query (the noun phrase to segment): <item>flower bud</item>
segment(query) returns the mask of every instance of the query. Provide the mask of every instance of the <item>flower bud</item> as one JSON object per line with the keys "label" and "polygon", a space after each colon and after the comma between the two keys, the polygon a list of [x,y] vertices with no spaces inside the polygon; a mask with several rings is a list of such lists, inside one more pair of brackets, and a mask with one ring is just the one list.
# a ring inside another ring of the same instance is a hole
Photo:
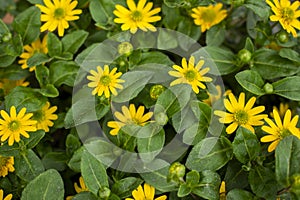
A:
{"label": "flower bud", "polygon": [[269,94],[273,93],[274,89],[273,91],[273,87],[272,84],[268,83],[266,83],[263,88],[266,93]]}
{"label": "flower bud", "polygon": [[163,126],[164,125],[168,122],[168,116],[163,112],[159,112],[161,113],[155,114],[155,120],[158,124]]}
{"label": "flower bud", "polygon": [[252,55],[250,51],[246,49],[243,49],[238,52],[238,57],[242,64],[244,64],[248,63],[251,59]]}
{"label": "flower bud", "polygon": [[12,34],[11,33],[7,33],[2,36],[2,41],[5,42],[9,42],[12,38]]}
{"label": "flower bud", "polygon": [[174,180],[175,182],[179,182],[185,175],[185,171],[186,169],[184,165],[178,162],[176,162],[172,164],[169,168],[169,175],[170,179]]}
{"label": "flower bud", "polygon": [[122,42],[122,43],[118,45],[118,52],[120,55],[124,55],[128,57],[129,56],[130,56],[133,50],[133,47],[131,43],[127,42]]}
{"label": "flower bud", "polygon": [[155,85],[151,87],[150,90],[150,96],[153,100],[157,100],[159,96],[165,89],[165,87],[161,85]]}
{"label": "flower bud", "polygon": [[100,188],[98,194],[101,199],[108,199],[111,193],[110,189],[106,187],[102,187],[104,188]]}
{"label": "flower bud", "polygon": [[288,42],[289,38],[289,34],[285,31],[281,31],[276,34],[276,38],[280,43],[284,43]]}

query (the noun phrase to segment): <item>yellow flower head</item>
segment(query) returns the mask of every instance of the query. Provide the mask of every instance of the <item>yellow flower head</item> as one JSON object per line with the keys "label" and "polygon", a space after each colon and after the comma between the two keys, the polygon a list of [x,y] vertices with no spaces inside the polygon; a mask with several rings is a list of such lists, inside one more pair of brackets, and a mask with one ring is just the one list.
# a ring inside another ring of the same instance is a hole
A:
{"label": "yellow flower head", "polygon": [[270,152],[274,151],[276,147],[281,140],[287,136],[292,135],[294,135],[300,139],[300,132],[298,128],[296,126],[298,122],[299,116],[297,115],[292,118],[291,117],[292,115],[290,110],[288,109],[285,114],[283,121],[283,123],[277,110],[275,109],[274,108],[273,112],[275,123],[270,119],[269,118],[265,118],[265,120],[269,126],[262,126],[262,130],[271,135],[267,135],[261,138],[261,142],[273,142],[268,146],[268,151]]}
{"label": "yellow flower head", "polygon": [[201,6],[192,9],[193,13],[191,15],[194,19],[194,23],[197,25],[201,26],[201,32],[204,32],[209,29],[213,26],[221,22],[227,15],[227,11],[221,9],[223,5],[220,3],[215,4],[217,5]]}
{"label": "yellow flower head", "polygon": [[[280,103],[279,108],[278,108],[275,106],[273,106],[273,110],[274,109],[278,112],[281,119],[283,119],[286,113],[286,112],[289,108],[289,104],[287,103]],[[273,118],[274,118],[274,116],[273,112],[269,114],[271,115],[270,116]]]}
{"label": "yellow flower head", "polygon": [[[28,67],[27,63],[28,59],[32,57],[35,53],[42,53],[46,54],[48,53],[47,42],[47,35],[45,35],[42,41],[39,38],[35,41],[29,45],[25,45],[24,47],[24,51],[20,56],[21,59],[17,62],[22,65],[21,68],[23,69],[27,69]],[[29,68],[30,73],[31,72],[35,70],[35,66],[33,66]]]}
{"label": "yellow flower head", "polygon": [[298,10],[300,3],[299,1],[295,1],[291,4],[290,0],[279,0],[273,0],[273,4],[270,0],[266,0],[267,3],[271,8],[275,15],[271,15],[270,18],[271,21],[279,21],[281,25],[288,33],[292,33],[293,37],[297,37],[297,34],[295,28],[300,30],[300,23],[298,19],[296,18],[300,17],[300,10]]}
{"label": "yellow flower head", "polygon": [[143,106],[139,106],[139,107],[136,111],[136,108],[134,104],[130,104],[129,109],[125,106],[122,106],[122,113],[118,112],[115,112],[114,115],[119,121],[111,121],[107,123],[107,126],[111,128],[113,128],[110,132],[111,135],[117,135],[121,127],[126,126],[124,125],[134,124],[142,126],[144,126],[151,117],[152,117],[153,113],[154,112],[148,112],[148,113],[144,115],[145,107]]}
{"label": "yellow flower head", "polygon": [[32,119],[36,120],[37,121],[36,128],[37,126],[37,130],[41,130],[41,129],[45,131],[45,132],[49,132],[49,127],[51,127],[55,124],[50,120],[55,120],[59,117],[55,114],[52,114],[57,110],[57,106],[54,106],[50,108],[50,104],[51,103],[47,102],[46,103],[41,110],[39,110],[33,113],[33,115]]}
{"label": "yellow flower head", "polygon": [[134,1],[135,0],[127,0],[127,5],[129,9],[129,10],[121,5],[117,4],[116,9],[113,13],[119,18],[114,18],[114,22],[122,24],[121,28],[123,31],[130,30],[130,32],[134,34],[139,29],[143,30],[144,31],[150,30],[151,31],[156,31],[156,28],[151,24],[149,23],[155,22],[161,20],[161,16],[153,16],[161,11],[161,8],[156,8],[152,10],[153,4],[152,2],[146,3],[146,0],[139,0],[137,6]]}
{"label": "yellow flower head", "polygon": [[226,184],[225,186],[225,181],[222,181],[221,184],[219,191],[220,196],[220,200],[226,200],[226,186],[225,188]]}
{"label": "yellow flower head", "polygon": [[146,183],[144,185],[144,189],[140,184],[136,190],[132,191],[132,194],[133,198],[127,198],[124,200],[166,200],[168,196],[164,195],[154,199],[155,192],[155,188],[150,185]]}
{"label": "yellow flower head", "polygon": [[59,37],[64,35],[64,30],[70,27],[69,26],[68,20],[69,21],[79,20],[79,16],[74,16],[82,13],[81,9],[73,9],[77,6],[78,2],[75,0],[44,0],[44,2],[45,6],[37,4],[36,6],[40,9],[42,13],[41,18],[41,22],[45,22],[41,27],[41,32],[43,32],[47,30],[51,32],[55,31],[54,30],[58,29],[58,33]]}
{"label": "yellow flower head", "polygon": [[34,115],[31,113],[24,114],[26,113],[26,108],[22,108],[18,114],[17,114],[15,106],[10,107],[10,116],[6,111],[2,110],[0,112],[3,119],[0,119],[0,130],[1,142],[5,142],[8,138],[8,146],[12,146],[15,141],[18,142],[20,141],[20,135],[22,135],[27,138],[29,138],[29,134],[26,132],[31,131],[36,131],[36,127],[35,124],[38,123],[34,120],[29,119]]}
{"label": "yellow flower head", "polygon": [[201,69],[204,63],[204,60],[200,60],[195,67],[195,57],[191,56],[188,63],[186,59],[184,57],[182,60],[182,67],[181,67],[177,65],[173,65],[173,68],[177,71],[169,71],[169,75],[179,78],[170,83],[170,87],[171,86],[184,83],[191,85],[194,92],[197,94],[199,93],[199,86],[201,89],[205,89],[207,87],[201,82],[210,82],[213,80],[209,77],[205,77],[204,75],[210,70],[209,68]]}
{"label": "yellow flower head", "polygon": [[226,132],[229,134],[233,133],[237,128],[239,126],[246,128],[254,133],[254,128],[251,126],[260,126],[264,124],[265,123],[259,120],[261,120],[267,117],[267,115],[265,114],[258,114],[265,110],[265,106],[260,106],[252,108],[256,100],[255,96],[251,98],[250,99],[245,106],[245,93],[240,93],[238,101],[232,93],[228,94],[229,99],[224,99],[224,104],[225,108],[231,113],[227,113],[223,111],[215,110],[214,114],[222,118],[219,119],[220,123],[229,124],[230,122],[230,125],[226,128]]}
{"label": "yellow flower head", "polygon": [[119,84],[125,82],[125,81],[121,79],[117,79],[123,74],[120,72],[116,73],[117,69],[117,68],[112,69],[111,73],[109,70],[109,66],[108,65],[104,65],[104,71],[101,66],[97,66],[97,72],[93,70],[90,70],[90,74],[92,74],[91,76],[87,76],[87,79],[91,81],[88,85],[88,87],[95,88],[92,92],[93,95],[99,94],[97,95],[100,96],[104,93],[105,97],[108,98],[110,97],[110,93],[111,93],[116,96],[117,94],[116,88],[121,89],[123,89],[123,86]]}
{"label": "yellow flower head", "polygon": [[8,194],[5,198],[4,196],[4,193],[2,189],[0,189],[0,200],[11,200],[13,196],[12,194]]}
{"label": "yellow flower head", "polygon": [[4,79],[0,79],[0,89],[3,89],[5,95],[6,95],[13,89],[18,86],[23,86],[25,87],[29,85],[29,82],[24,82],[24,79],[16,80]]}
{"label": "yellow flower head", "polygon": [[[83,177],[82,176],[79,178],[79,182],[80,186],[78,186],[78,185],[75,181],[74,185],[74,188],[77,193],[77,194],[85,191],[89,191],[85,184]],[[74,196],[69,196],[65,199],[67,200],[71,200]]]}
{"label": "yellow flower head", "polygon": [[14,164],[14,157],[9,157],[1,156],[0,154],[0,176],[4,177],[9,174],[7,173],[9,172],[13,172],[15,171]]}

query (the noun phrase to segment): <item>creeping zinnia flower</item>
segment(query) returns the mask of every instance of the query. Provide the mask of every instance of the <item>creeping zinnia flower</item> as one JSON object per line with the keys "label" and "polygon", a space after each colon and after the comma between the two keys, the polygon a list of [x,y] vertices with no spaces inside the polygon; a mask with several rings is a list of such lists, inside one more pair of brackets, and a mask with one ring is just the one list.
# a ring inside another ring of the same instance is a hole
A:
{"label": "creeping zinnia flower", "polygon": [[[47,42],[47,35],[45,35],[42,41],[38,38],[38,39],[29,45],[25,45],[24,47],[24,51],[20,56],[21,60],[18,61],[19,64],[22,64],[21,68],[23,69],[27,69],[28,67],[27,63],[28,59],[32,57],[35,53],[42,53],[46,54],[48,53]],[[29,68],[30,73],[31,72],[35,70],[35,66],[33,66]]]}
{"label": "creeping zinnia flower", "polygon": [[118,112],[115,112],[114,115],[119,121],[109,121],[107,124],[108,127],[113,128],[110,132],[111,135],[117,135],[121,127],[122,127],[129,124],[133,124],[137,125],[144,126],[151,117],[152,117],[153,113],[154,112],[148,112],[148,113],[144,115],[145,106],[139,106],[139,107],[136,111],[136,108],[134,104],[130,104],[129,109],[125,106],[122,106],[122,113]]}
{"label": "creeping zinnia flower", "polygon": [[266,0],[267,3],[271,8],[275,15],[271,15],[270,18],[271,21],[279,21],[281,25],[288,33],[292,33],[293,37],[297,37],[297,34],[295,28],[300,30],[300,23],[298,19],[299,16],[300,18],[300,10],[298,10],[300,3],[298,0],[295,1],[291,4],[290,0],[279,0],[274,0],[273,3],[269,0]]}
{"label": "creeping zinnia flower", "polygon": [[156,28],[151,24],[149,23],[154,22],[161,20],[161,16],[153,16],[161,11],[161,8],[156,8],[152,10],[153,4],[152,2],[146,3],[146,0],[139,0],[137,6],[134,1],[135,0],[127,0],[127,5],[129,9],[129,10],[121,5],[117,4],[116,9],[113,13],[119,18],[114,18],[114,22],[122,24],[121,28],[123,31],[130,30],[130,32],[134,34],[139,29],[143,30],[144,31],[150,30],[151,31],[156,31]]}
{"label": "creeping zinnia flower", "polygon": [[152,186],[146,183],[144,185],[144,190],[143,187],[141,185],[139,186],[138,187],[136,190],[132,191],[132,194],[133,198],[127,198],[124,200],[166,200],[168,196],[164,195],[157,198],[154,198],[155,194],[155,188]]}
{"label": "creeping zinnia flower", "polygon": [[[79,182],[80,186],[78,186],[78,185],[75,181],[74,185],[74,188],[77,193],[77,194],[85,191],[89,191],[85,184],[83,177],[82,176],[79,178]],[[66,199],[66,200],[70,200],[73,199],[74,196],[68,196]]]}
{"label": "creeping zinnia flower", "polygon": [[205,77],[204,75],[211,69],[207,68],[201,69],[204,63],[204,60],[200,60],[195,67],[195,57],[191,56],[188,63],[186,59],[184,57],[182,60],[182,67],[181,67],[177,65],[173,65],[173,68],[177,71],[169,71],[169,75],[179,78],[170,83],[170,87],[171,86],[184,83],[191,85],[194,92],[197,94],[199,93],[199,86],[201,89],[205,89],[207,87],[201,82],[210,82],[213,80],[209,77]]}
{"label": "creeping zinnia flower", "polygon": [[269,118],[265,118],[265,120],[268,124],[270,126],[262,126],[262,130],[271,135],[267,135],[261,138],[261,142],[273,142],[269,145],[268,149],[268,153],[274,151],[280,141],[284,138],[290,135],[294,135],[300,139],[300,132],[298,128],[296,126],[298,122],[299,116],[297,115],[292,118],[291,111],[288,109],[285,114],[283,121],[283,123],[277,110],[275,109],[274,108],[273,113],[275,123],[270,119]]}
{"label": "creeping zinnia flower", "polygon": [[251,98],[250,99],[245,106],[245,93],[240,93],[238,101],[232,93],[228,94],[229,100],[228,99],[224,99],[224,104],[225,108],[231,113],[227,113],[223,111],[215,110],[214,114],[221,117],[219,120],[222,123],[227,124],[231,124],[226,128],[226,132],[229,134],[233,133],[237,128],[239,126],[246,128],[254,133],[254,128],[251,126],[260,126],[264,124],[261,120],[267,117],[267,115],[265,114],[258,114],[265,110],[265,106],[260,106],[252,108],[256,100],[255,96]]}
{"label": "creeping zinnia flower", "polygon": [[36,131],[36,126],[34,125],[38,122],[34,120],[29,119],[34,115],[31,113],[24,114],[26,113],[26,108],[22,108],[18,114],[17,113],[15,106],[10,107],[10,116],[6,111],[2,110],[0,112],[3,119],[0,119],[0,130],[1,142],[5,142],[8,138],[8,146],[12,146],[14,142],[20,142],[20,135],[22,135],[27,138],[29,138],[29,134],[26,132],[31,131]]}
{"label": "creeping zinnia flower", "polygon": [[4,193],[2,189],[0,189],[0,200],[11,200],[13,196],[12,194],[8,194],[5,198],[4,196]]}
{"label": "creeping zinnia flower", "polygon": [[220,3],[215,4],[217,5],[201,6],[192,9],[193,12],[194,13],[190,15],[194,18],[194,23],[197,25],[201,26],[201,32],[204,32],[209,29],[213,26],[221,22],[227,15],[227,11],[221,9],[223,5]]}
{"label": "creeping zinnia flower", "polygon": [[14,164],[14,157],[10,157],[2,156],[0,154],[0,176],[4,177],[9,174],[7,173],[9,172],[13,172],[15,171]]}
{"label": "creeping zinnia flower", "polygon": [[70,27],[69,26],[68,20],[69,21],[79,20],[79,16],[74,16],[82,13],[81,9],[74,9],[78,3],[76,0],[44,0],[44,2],[45,6],[37,4],[36,6],[40,9],[42,13],[41,18],[41,22],[45,22],[41,27],[41,32],[48,30],[52,32],[57,29],[58,29],[58,33],[59,37],[64,35],[64,30]]}
{"label": "creeping zinnia flower", "polygon": [[118,83],[120,83],[126,82],[123,80],[118,78],[123,74],[120,72],[116,73],[117,69],[117,68],[112,69],[110,73],[109,69],[108,65],[104,65],[104,70],[99,66],[97,66],[97,72],[93,70],[90,70],[90,72],[91,76],[87,76],[87,79],[91,81],[92,82],[88,83],[88,87],[95,88],[92,92],[93,95],[99,94],[97,95],[100,96],[104,93],[105,97],[108,98],[110,97],[110,93],[111,93],[116,96],[117,94],[116,88],[121,89],[123,89],[123,86]]}
{"label": "creeping zinnia flower", "polygon": [[[281,119],[283,119],[286,113],[286,112],[289,108],[289,104],[287,103],[280,103],[279,108],[278,108],[275,106],[273,106],[273,110],[274,109],[278,112]],[[274,115],[272,111],[270,114],[270,115],[273,119],[274,117]]]}
{"label": "creeping zinnia flower", "polygon": [[50,104],[51,103],[47,102],[46,103],[41,110],[39,110],[33,113],[34,114],[32,118],[37,121],[36,127],[37,125],[37,130],[41,130],[41,129],[45,131],[45,132],[49,132],[49,127],[51,127],[55,124],[50,120],[55,120],[59,117],[55,114],[52,114],[57,110],[57,106],[54,106],[50,108]]}

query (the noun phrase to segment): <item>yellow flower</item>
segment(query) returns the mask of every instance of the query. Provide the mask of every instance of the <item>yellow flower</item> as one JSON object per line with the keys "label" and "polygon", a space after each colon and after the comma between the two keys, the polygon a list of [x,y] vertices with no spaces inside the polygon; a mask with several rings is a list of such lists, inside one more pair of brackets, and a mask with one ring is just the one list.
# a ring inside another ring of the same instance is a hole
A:
{"label": "yellow flower", "polygon": [[217,3],[214,7],[214,5],[204,6],[200,6],[191,10],[195,13],[192,13],[191,15],[194,19],[194,23],[197,25],[201,26],[201,32],[204,32],[209,29],[213,26],[221,22],[227,15],[227,11],[221,9],[223,5],[221,3]]}
{"label": "yellow flower", "polygon": [[186,59],[184,57],[182,60],[182,67],[181,67],[177,65],[173,65],[173,68],[177,71],[169,71],[169,75],[179,78],[170,83],[170,87],[171,86],[184,83],[191,85],[194,92],[197,94],[199,93],[199,86],[201,89],[205,89],[207,87],[201,82],[210,82],[213,80],[209,77],[205,77],[204,75],[211,69],[207,68],[201,70],[202,67],[204,63],[204,60],[200,60],[195,67],[195,57],[191,56],[188,63]]}
{"label": "yellow flower", "polygon": [[299,1],[295,1],[291,4],[290,0],[279,0],[274,0],[274,5],[270,0],[266,0],[266,2],[271,8],[275,15],[271,15],[270,18],[271,21],[279,21],[281,25],[288,33],[292,33],[293,37],[297,37],[297,34],[295,28],[300,30],[300,23],[298,19],[296,18],[300,17],[300,10],[298,10],[299,5],[300,7],[300,3]]}
{"label": "yellow flower", "polygon": [[153,4],[152,2],[146,3],[146,0],[139,0],[137,6],[134,1],[135,0],[127,0],[127,5],[129,9],[129,10],[121,5],[117,4],[116,6],[116,10],[113,11],[114,15],[115,15],[119,18],[114,18],[114,22],[117,23],[124,24],[120,27],[123,31],[130,30],[130,32],[134,34],[139,29],[145,31],[149,30],[154,32],[157,29],[151,24],[149,23],[154,22],[161,20],[161,16],[153,16],[161,11],[161,8],[156,8],[152,10]]}
{"label": "yellow flower", "polygon": [[[279,108],[279,109],[275,106],[273,106],[273,110],[274,109],[278,112],[281,119],[283,119],[287,110],[289,109],[289,104],[287,103],[280,103]],[[271,114],[270,112],[270,115],[273,119],[274,117],[273,111]]]}
{"label": "yellow flower", "polygon": [[142,126],[144,126],[151,117],[152,117],[153,113],[154,112],[148,112],[148,113],[144,115],[145,106],[138,106],[140,107],[136,110],[135,106],[134,104],[130,104],[129,109],[125,106],[122,106],[122,113],[118,112],[115,112],[114,115],[119,121],[109,121],[107,124],[108,127],[113,128],[110,132],[111,135],[117,135],[121,127],[122,127],[129,124],[134,124]]}
{"label": "yellow flower", "polygon": [[47,102],[46,103],[41,110],[39,110],[33,113],[33,115],[32,119],[36,120],[37,121],[36,128],[37,126],[37,130],[41,130],[41,129],[45,131],[45,132],[49,132],[49,127],[51,127],[55,124],[50,120],[55,120],[59,117],[55,114],[52,114],[57,110],[57,106],[54,106],[50,108],[50,104],[51,103]]}
{"label": "yellow flower", "polygon": [[222,181],[221,184],[219,191],[220,196],[220,200],[226,200],[226,186],[225,188],[226,184],[225,186],[225,181]]}
{"label": "yellow flower", "polygon": [[138,187],[136,190],[132,191],[132,194],[133,198],[127,198],[124,200],[166,200],[168,196],[164,195],[154,199],[155,192],[155,188],[150,185],[146,183],[144,185],[144,190],[141,185],[139,186]]}
{"label": "yellow flower", "polygon": [[13,196],[12,194],[8,194],[5,198],[4,196],[4,193],[2,189],[0,189],[0,200],[11,200]]}
{"label": "yellow flower", "polygon": [[105,97],[108,98],[110,97],[110,93],[111,93],[116,96],[117,92],[115,88],[122,89],[123,89],[123,86],[119,84],[125,82],[125,81],[121,79],[117,79],[123,74],[120,72],[116,73],[117,69],[117,68],[112,69],[111,73],[109,70],[109,66],[108,65],[104,65],[104,70],[99,66],[97,66],[97,72],[93,70],[90,70],[90,74],[92,74],[92,76],[87,76],[87,79],[91,81],[88,85],[88,87],[95,88],[92,92],[93,95],[99,94],[97,95],[100,96],[104,93]]}
{"label": "yellow flower", "polygon": [[[210,93],[207,94],[209,95],[208,99],[203,100],[203,102],[209,105],[213,105],[215,102],[221,98],[222,94],[221,86],[220,85],[216,85],[216,88],[218,93],[215,95],[214,95]],[[230,90],[226,90],[223,95],[224,96],[226,96],[233,91]]]}
{"label": "yellow flower", "polygon": [[3,89],[5,95],[7,94],[13,89],[18,86],[23,86],[25,87],[29,85],[29,82],[24,82],[25,79],[16,80],[4,79],[0,79],[0,89]]}
{"label": "yellow flower", "polygon": [[77,6],[78,2],[76,0],[72,1],[73,0],[44,0],[44,2],[45,6],[37,4],[36,6],[40,9],[43,14],[41,16],[41,22],[45,22],[41,27],[41,32],[43,32],[47,30],[51,32],[52,32],[58,28],[58,35],[63,37],[64,33],[64,29],[70,28],[69,27],[69,25],[68,21],[72,21],[80,19],[79,18],[79,16],[74,16],[82,13],[82,9],[78,9],[72,10]]}
{"label": "yellow flower", "polygon": [[[18,61],[19,64],[22,64],[21,68],[23,69],[27,69],[28,67],[27,63],[28,59],[32,57],[35,53],[42,53],[46,54],[48,53],[47,42],[47,35],[45,35],[42,41],[39,38],[35,41],[29,45],[25,45],[24,47],[24,51],[20,56],[21,60]],[[33,66],[29,68],[30,73],[31,72],[35,70],[35,66]]]}
{"label": "yellow flower", "polygon": [[287,136],[292,135],[294,135],[300,139],[300,132],[298,128],[296,126],[298,122],[299,116],[297,115],[292,118],[291,117],[291,111],[288,109],[285,114],[283,121],[283,123],[277,110],[273,108],[273,112],[275,123],[270,119],[269,118],[265,118],[265,120],[269,126],[262,126],[262,130],[271,135],[267,135],[261,138],[261,142],[273,142],[269,145],[268,149],[268,153],[274,151],[276,147],[281,140]]}
{"label": "yellow flower", "polygon": [[1,156],[0,154],[0,176],[4,177],[9,174],[7,173],[9,172],[13,172],[15,171],[14,164],[14,157],[9,157]]}
{"label": "yellow flower", "polygon": [[29,119],[34,115],[31,113],[24,114],[26,113],[26,108],[22,108],[18,114],[17,114],[15,106],[10,107],[10,116],[6,111],[2,110],[0,112],[3,119],[0,119],[0,130],[1,142],[5,142],[8,138],[8,146],[12,146],[15,141],[18,142],[20,141],[20,135],[22,135],[27,138],[29,138],[29,134],[26,132],[31,131],[36,131],[36,127],[35,126],[36,122],[37,121]]}
{"label": "yellow flower", "polygon": [[[89,191],[85,184],[83,177],[82,176],[79,178],[79,182],[80,186],[78,186],[78,185],[75,181],[74,185],[74,188],[77,193],[77,194],[85,191]],[[74,196],[69,196],[65,199],[67,200],[71,200]]]}
{"label": "yellow flower", "polygon": [[222,117],[218,120],[222,123],[227,124],[232,123],[226,128],[226,132],[229,134],[233,133],[237,128],[239,126],[245,127],[246,128],[254,133],[254,128],[251,126],[260,126],[264,124],[265,123],[259,120],[261,120],[267,117],[267,115],[265,114],[258,114],[265,110],[265,106],[260,106],[252,108],[256,100],[255,96],[251,98],[250,99],[245,106],[245,93],[240,93],[238,101],[232,93],[228,94],[229,100],[228,99],[224,99],[224,104],[225,108],[231,113],[227,113],[223,111],[219,111],[219,110],[214,111],[214,114],[220,117]]}

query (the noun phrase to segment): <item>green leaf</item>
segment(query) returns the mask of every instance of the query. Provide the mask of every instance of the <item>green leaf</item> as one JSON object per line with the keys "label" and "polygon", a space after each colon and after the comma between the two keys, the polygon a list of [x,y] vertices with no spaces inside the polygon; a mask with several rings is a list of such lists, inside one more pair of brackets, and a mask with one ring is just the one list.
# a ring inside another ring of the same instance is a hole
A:
{"label": "green leaf", "polygon": [[[194,39],[194,42],[198,40],[199,39],[201,35],[201,31],[198,25],[197,27],[192,20],[190,18],[182,17],[180,22],[178,24],[177,31],[183,33],[184,35],[189,37],[189,39]],[[182,40],[181,42],[179,38],[177,39],[180,45],[182,44]],[[178,37],[178,35],[180,36],[177,32],[176,34]],[[174,32],[173,34],[175,35]]]}
{"label": "green leaf", "polygon": [[235,159],[232,160],[228,162],[230,163],[228,163],[225,175],[224,180],[226,184],[226,189],[230,190],[233,189],[238,188],[242,189],[248,186],[249,185],[248,180],[248,173],[244,168],[245,166],[241,163]]}
{"label": "green leaf", "polygon": [[178,26],[179,22],[180,21],[182,16],[180,14],[180,10],[177,8],[171,8],[167,6],[164,4],[162,4],[162,12],[164,16],[162,20],[163,25],[167,28],[169,29],[173,29],[173,30]]}
{"label": "green leaf", "polygon": [[59,171],[62,171],[66,169],[67,167],[66,163],[68,159],[68,158],[65,153],[66,152],[49,152],[42,158],[42,162],[46,170],[47,169],[55,169]]}
{"label": "green leaf", "polygon": [[52,58],[49,58],[46,54],[40,53],[36,53],[28,59],[27,62],[28,67],[38,66],[39,65],[43,65],[43,64],[48,62],[52,60]]}
{"label": "green leaf", "polygon": [[285,58],[280,57],[276,51],[268,49],[261,49],[256,51],[253,55],[253,62],[252,69],[258,72],[265,79],[273,79],[282,77],[286,76],[290,76],[297,73],[299,70],[299,66],[296,65],[291,61]]}
{"label": "green leaf", "polygon": [[66,144],[66,151],[67,155],[73,155],[75,151],[81,147],[81,143],[78,137],[77,137],[72,134],[68,134],[67,138],[66,139],[65,146]]}
{"label": "green leaf", "polygon": [[29,138],[25,138],[23,139],[24,143],[24,145],[28,148],[26,149],[31,149],[35,147],[41,140],[45,135],[45,132],[42,130],[37,130],[36,132],[32,133],[30,133],[30,137]]}
{"label": "green leaf", "polygon": [[64,186],[63,181],[60,175],[56,170],[52,169],[46,171],[38,176],[25,187],[22,193],[21,200],[30,200],[34,199],[47,200],[63,200],[64,198]]}
{"label": "green leaf", "polygon": [[40,20],[40,10],[36,6],[32,6],[27,9],[18,15],[17,16],[14,20],[13,25],[14,30],[15,30],[21,35],[22,35],[24,45],[29,44],[33,42],[38,39],[40,32],[41,21]]}
{"label": "green leaf", "polygon": [[232,190],[231,190],[227,193],[226,198],[228,200],[235,200],[239,199],[241,200],[248,199],[254,200],[258,199],[257,200],[260,198],[256,198],[253,194],[245,190],[239,189],[234,189]]}
{"label": "green leaf", "polygon": [[26,0],[32,4],[39,4],[43,5],[43,0]]}
{"label": "green leaf", "polygon": [[73,196],[72,200],[98,200],[98,199],[94,194],[90,192],[84,191],[85,192],[81,192],[77,194],[74,196]]}
{"label": "green leaf", "polygon": [[187,184],[184,184],[180,185],[180,186],[178,190],[177,195],[179,197],[184,197],[190,194],[191,190],[191,189]]}
{"label": "green leaf", "polygon": [[0,79],[4,79],[4,78],[12,80],[19,80],[25,78],[29,76],[29,71],[25,70],[20,70],[20,65],[14,64],[13,65],[9,65],[11,66],[7,68],[0,68]]}
{"label": "green leaf", "polygon": [[132,191],[136,189],[137,187],[143,183],[143,180],[140,179],[135,177],[126,177],[126,178],[116,181],[113,185],[111,189],[112,192],[117,195],[121,198],[123,199],[127,197],[131,196]]}
{"label": "green leaf", "polygon": [[74,31],[64,36],[61,41],[62,43],[64,53],[65,52],[69,52],[73,54],[77,52],[86,39],[89,33],[83,30],[76,30],[78,31]]}
{"label": "green leaf", "polygon": [[153,73],[146,73],[139,71],[130,71],[132,72],[128,72],[122,75],[121,79],[126,81],[121,85],[123,85],[123,89],[119,91],[117,96],[113,96],[112,99],[113,101],[118,103],[125,102],[126,102],[137,96],[138,94],[145,86],[149,81],[153,75]]}
{"label": "green leaf", "polygon": [[246,90],[256,95],[261,95],[265,94],[265,91],[262,89],[264,85],[264,81],[258,72],[251,70],[245,70],[241,72],[240,72],[235,75],[235,77],[239,84]]}
{"label": "green leaf", "polygon": [[13,145],[14,146],[8,146],[7,142],[6,144],[2,145],[0,149],[0,155],[5,156],[17,156],[19,153],[19,147],[20,149],[19,144],[18,146],[15,142]]}
{"label": "green leaf", "polygon": [[233,150],[233,152],[235,156],[241,163],[245,164],[256,159],[260,152],[260,144],[255,134],[254,134],[249,130],[245,128],[241,127],[239,127],[237,131],[236,135],[232,144]]}
{"label": "green leaf", "polygon": [[297,63],[298,65],[300,62],[300,58],[299,58],[300,56],[298,52],[288,48],[282,48],[281,50],[280,48],[279,55],[283,58],[285,58]]}
{"label": "green leaf", "polygon": [[46,103],[47,99],[47,98],[43,96],[38,92],[35,91],[31,88],[21,87],[23,86],[19,86],[15,88],[6,96],[5,95],[5,100],[6,104],[5,105],[7,110],[9,110],[11,106],[14,106],[19,110],[24,107],[26,108],[26,112],[33,112],[41,109],[42,106]]}
{"label": "green leaf", "polygon": [[3,21],[4,20],[0,19],[0,34],[3,35],[11,33],[10,32],[7,26]]}
{"label": "green leaf", "polygon": [[38,81],[40,85],[40,87],[42,87],[48,84],[49,82],[49,69],[46,67],[42,65],[41,66],[37,66],[35,70],[35,74],[36,78]]}
{"label": "green leaf", "polygon": [[245,4],[242,5],[245,6],[245,7],[250,9],[257,15],[264,20],[268,19],[269,13],[269,9],[263,1],[250,0],[246,0]]}
{"label": "green leaf", "polygon": [[221,25],[217,25],[212,27],[206,32],[206,42],[207,46],[220,46],[223,42],[225,39],[225,35],[226,31],[224,27]]}
{"label": "green leaf", "polygon": [[58,87],[62,85],[63,84],[65,84],[72,87],[76,78],[78,71],[79,67],[75,62],[71,61],[57,61],[50,64],[50,74],[49,78],[50,82],[51,83]]}
{"label": "green leaf", "polygon": [[300,76],[293,76],[291,77],[287,77],[280,80],[276,82],[272,83],[273,89],[274,89],[274,93],[281,96],[291,100],[298,101],[300,101]]}
{"label": "green leaf", "polygon": [[50,32],[49,32],[47,37],[47,41],[48,53],[50,57],[59,56],[62,54],[62,44],[58,37],[54,34]]}
{"label": "green leaf", "polygon": [[108,0],[91,0],[89,8],[93,19],[96,21],[97,25],[98,26],[104,29],[105,29],[109,28],[107,26],[111,24],[113,24],[113,16],[114,16],[113,12],[115,9],[115,5],[114,1]]}
{"label": "green leaf", "polygon": [[164,50],[176,48],[178,45],[176,35],[172,34],[172,32],[170,30],[166,29],[162,29],[158,31],[157,46],[158,49],[164,49]]}
{"label": "green leaf", "polygon": [[103,188],[104,187],[108,187],[108,178],[106,172],[106,170],[101,162],[87,151],[84,151],[82,157],[81,167],[82,175],[84,179],[86,185],[89,190],[96,195],[98,194],[99,189]]}
{"label": "green leaf", "polygon": [[245,45],[244,49],[246,49],[252,53],[254,52],[255,48],[253,43],[251,39],[252,38],[247,37],[245,44]]}
{"label": "green leaf", "polygon": [[198,172],[194,170],[191,171],[186,174],[186,182],[189,186],[193,187],[198,184],[199,180],[200,180],[200,176]]}
{"label": "green leaf", "polygon": [[281,140],[275,150],[275,159],[276,165],[275,169],[276,173],[276,177],[277,181],[286,187],[289,187],[292,183],[291,179],[293,175],[295,175],[300,174],[300,140],[294,136],[288,136]]}
{"label": "green leaf", "polygon": [[219,186],[221,182],[219,175],[215,172],[213,172],[209,170],[205,170],[205,171],[200,172],[200,180],[198,186],[193,188],[192,191],[192,193],[197,195],[200,197],[207,199],[219,199]]}
{"label": "green leaf", "polygon": [[73,156],[71,158],[68,163],[67,163],[70,168],[71,169],[76,172],[81,172],[81,162],[82,154],[84,150],[84,148],[82,147],[80,148],[74,152]]}
{"label": "green leaf", "polygon": [[211,138],[206,138],[201,141],[196,145],[194,146],[189,155],[186,162],[186,167],[192,170],[200,171],[207,170],[217,170],[224,166],[232,157],[233,153],[232,145],[228,139],[224,137],[219,138],[215,137],[209,137]]}
{"label": "green leaf", "polygon": [[59,96],[59,92],[55,86],[51,84],[47,84],[47,85],[43,87],[39,90],[37,91],[40,93],[44,96],[46,97],[50,97],[52,98],[57,97]]}
{"label": "green leaf", "polygon": [[44,167],[41,161],[35,153],[30,149],[25,152],[23,152],[15,157],[15,163],[14,168],[15,166],[16,173],[20,178],[28,182],[32,180],[44,171]]}

